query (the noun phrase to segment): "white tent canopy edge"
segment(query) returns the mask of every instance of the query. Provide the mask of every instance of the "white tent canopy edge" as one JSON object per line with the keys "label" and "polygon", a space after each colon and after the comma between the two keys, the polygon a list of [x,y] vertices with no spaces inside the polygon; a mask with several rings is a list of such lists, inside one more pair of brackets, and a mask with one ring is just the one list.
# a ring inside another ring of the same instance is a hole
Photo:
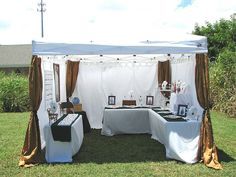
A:
{"label": "white tent canopy edge", "polygon": [[116,55],[123,54],[121,55],[138,54],[166,54],[201,53],[207,53],[207,37],[201,36],[186,34],[187,35],[179,35],[182,37],[180,40],[178,34],[175,39],[167,40],[169,39],[163,40],[162,39],[156,40],[151,40],[141,41],[137,43],[131,43],[119,42],[121,41],[110,43],[111,42],[106,42],[74,43],[57,43],[49,42],[49,40],[37,41],[32,41],[32,54],[35,55]]}

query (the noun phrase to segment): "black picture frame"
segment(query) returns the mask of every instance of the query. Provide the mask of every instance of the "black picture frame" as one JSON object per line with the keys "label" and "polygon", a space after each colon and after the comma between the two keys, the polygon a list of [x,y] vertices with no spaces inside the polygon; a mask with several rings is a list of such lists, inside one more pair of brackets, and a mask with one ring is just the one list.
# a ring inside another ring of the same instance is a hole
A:
{"label": "black picture frame", "polygon": [[55,64],[54,62],[53,66],[54,76],[55,90],[55,94],[56,102],[59,102],[60,100],[60,69],[59,64]]}
{"label": "black picture frame", "polygon": [[115,105],[116,103],[116,96],[108,96],[108,105]]}
{"label": "black picture frame", "polygon": [[187,105],[178,105],[178,109],[177,114],[179,116],[186,117],[187,115]]}
{"label": "black picture frame", "polygon": [[146,105],[153,105],[154,100],[154,96],[146,96]]}

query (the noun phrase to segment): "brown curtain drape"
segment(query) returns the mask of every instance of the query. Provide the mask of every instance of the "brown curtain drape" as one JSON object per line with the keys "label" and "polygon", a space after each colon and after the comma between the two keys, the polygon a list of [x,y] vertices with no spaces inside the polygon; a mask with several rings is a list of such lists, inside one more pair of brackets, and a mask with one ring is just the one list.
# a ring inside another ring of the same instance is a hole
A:
{"label": "brown curtain drape", "polygon": [[74,91],[76,83],[79,70],[79,63],[81,62],[77,61],[72,61],[68,60],[67,63],[66,80],[66,89],[67,101],[69,101],[69,99],[72,95]]}
{"label": "brown curtain drape", "polygon": [[209,79],[208,62],[208,58],[206,54],[196,54],[196,61],[195,76],[195,80],[197,96],[199,103],[204,110],[203,116],[200,133],[200,138],[199,155],[199,159],[203,160],[204,164],[209,167],[211,167],[217,169],[222,169],[222,167],[218,160],[218,155],[216,146],[214,143],[213,133],[210,115],[209,106]]}
{"label": "brown curtain drape", "polygon": [[[170,61],[168,60],[163,62],[159,61],[158,62],[158,85],[160,85],[164,82],[162,81],[167,81],[169,85],[170,83],[171,85],[171,70]],[[162,94],[166,97],[169,97],[170,96],[170,92],[163,92]]]}
{"label": "brown curtain drape", "polygon": [[24,144],[22,150],[20,159],[19,164],[19,166],[28,166],[28,165],[40,162],[42,159],[40,134],[38,117],[37,115],[37,111],[39,108],[41,102],[42,96],[42,81],[41,62],[41,58],[34,56],[33,55],[31,65],[29,72],[29,92],[31,107],[31,112],[27,130],[26,132]]}

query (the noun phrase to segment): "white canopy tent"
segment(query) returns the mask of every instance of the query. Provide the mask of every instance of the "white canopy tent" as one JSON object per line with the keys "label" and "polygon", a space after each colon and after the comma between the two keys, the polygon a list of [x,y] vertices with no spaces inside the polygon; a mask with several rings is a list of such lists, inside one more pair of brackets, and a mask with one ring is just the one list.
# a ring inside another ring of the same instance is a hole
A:
{"label": "white canopy tent", "polygon": [[[189,95],[192,99],[190,104],[198,108],[200,115],[203,109],[199,105],[196,94],[195,81],[195,76],[196,54],[207,53],[207,40],[205,36],[187,35],[175,35],[175,38],[167,39],[151,40],[141,41],[137,43],[121,43],[123,42],[108,43],[100,42],[96,43],[92,42],[88,43],[50,43],[49,40],[45,42],[32,41],[32,54],[41,56],[42,60],[42,66],[43,84],[45,84],[45,72],[52,72],[54,63],[59,64],[60,68],[60,102],[66,101],[66,75],[66,60],[80,60],[79,71],[77,82],[73,96],[78,96],[81,100],[84,110],[88,113],[88,118],[92,128],[101,128],[102,124],[102,111],[107,104],[107,96],[116,94],[118,106],[126,93],[132,90],[139,96],[154,95],[157,99],[155,103],[157,106],[160,95],[158,90],[157,71],[157,65],[158,61],[168,60],[172,61],[171,65],[172,71],[172,79],[185,81],[190,86]],[[39,123],[41,143],[42,149],[45,145],[45,140],[42,129],[48,122],[47,111],[47,106],[45,98],[45,91],[43,88],[41,105],[38,110]],[[122,64],[116,55],[122,56],[128,63]],[[108,62],[101,61],[101,56],[109,58]],[[55,101],[55,92],[52,97]],[[88,60],[87,56],[92,56]],[[55,89],[55,84],[52,88]]]}
{"label": "white canopy tent", "polygon": [[[187,104],[193,105],[198,108],[200,115],[202,110],[198,103],[195,91],[194,75],[195,59],[195,53],[207,53],[207,40],[205,36],[187,35],[181,40],[169,40],[149,41],[137,43],[132,45],[126,44],[83,44],[59,43],[41,42],[33,41],[33,55],[38,55],[42,57],[42,71],[44,78],[47,71],[53,71],[53,63],[59,64],[60,68],[60,102],[66,102],[66,60],[81,60],[80,65],[77,83],[73,96],[79,97],[83,106],[83,109],[87,112],[88,118],[92,128],[102,128],[103,109],[107,104],[107,97],[110,95],[116,95],[116,104],[121,106],[123,98],[128,98],[130,90],[134,91],[134,97],[137,101],[139,96],[142,96],[142,104],[145,105],[145,95],[154,95],[154,104],[160,106],[160,101],[162,96],[158,90],[157,73],[157,62],[172,58],[171,67],[173,71],[172,76],[173,81],[181,80],[191,85],[190,90],[191,98]],[[38,113],[41,132],[41,139],[42,147],[44,147],[44,137],[42,129],[48,121],[47,114],[47,104],[45,100],[45,90],[43,90],[43,98]],[[53,100],[55,100],[55,93],[53,93]],[[115,56],[119,56],[119,62]],[[172,54],[170,57],[165,54]]]}

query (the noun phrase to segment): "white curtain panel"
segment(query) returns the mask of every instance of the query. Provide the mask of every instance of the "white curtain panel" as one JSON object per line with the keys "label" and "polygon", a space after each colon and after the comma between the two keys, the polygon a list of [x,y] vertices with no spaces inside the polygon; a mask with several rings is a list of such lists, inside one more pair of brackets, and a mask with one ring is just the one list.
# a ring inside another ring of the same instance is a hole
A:
{"label": "white curtain panel", "polygon": [[118,63],[119,64],[113,65],[115,64],[104,64],[102,67],[102,89],[104,93],[104,99],[106,100],[105,102],[107,105],[107,99],[109,95],[113,95],[116,96],[116,105],[122,105],[122,100],[125,99],[129,99],[129,95],[128,94],[130,90],[133,90],[134,81],[133,78],[133,69],[131,64],[126,65],[122,65]]}
{"label": "white curtain panel", "polygon": [[135,64],[133,70],[134,68],[134,90],[136,94],[135,97],[139,104],[139,101],[138,101],[141,95],[141,97],[142,103],[140,104],[145,105],[146,103],[146,96],[154,96],[154,104],[156,103],[158,99],[156,93],[156,89],[158,84],[157,79],[157,64],[149,63],[144,63],[146,64],[139,63],[141,64]]}
{"label": "white curtain panel", "polygon": [[91,64],[83,63],[81,61],[79,69],[79,74],[77,80],[76,88],[73,94],[73,96],[77,96],[80,98],[83,108],[84,111],[86,111],[90,124],[92,128],[100,128],[102,124],[102,111],[100,110],[103,110],[105,104],[104,95],[102,88],[102,78],[101,80],[102,74],[102,68],[99,64],[95,64],[95,63]]}
{"label": "white curtain panel", "polygon": [[173,56],[174,58],[171,63],[172,77],[172,83],[179,80],[186,83],[187,85],[185,93],[185,95],[188,99],[187,98],[186,104],[189,104],[189,106],[193,106],[197,108],[198,110],[198,114],[200,119],[203,111],[203,110],[199,104],[198,100],[197,99],[195,83],[195,71],[196,59],[195,61],[196,55],[194,54],[190,54],[188,55],[183,55],[185,56],[179,55],[175,55]]}
{"label": "white curtain panel", "polygon": [[108,105],[108,96],[112,95],[116,97],[116,105],[121,107],[123,99],[130,99],[130,91],[133,91],[133,99],[136,99],[138,105],[138,100],[141,95],[142,99],[142,104],[145,105],[147,95],[155,96],[156,87],[157,83],[156,68],[156,64],[138,63],[129,62],[125,63],[91,63],[81,62],[79,72],[76,88],[72,96],[79,96],[84,110],[86,111],[90,124],[92,128],[102,128],[102,122],[104,107]]}

